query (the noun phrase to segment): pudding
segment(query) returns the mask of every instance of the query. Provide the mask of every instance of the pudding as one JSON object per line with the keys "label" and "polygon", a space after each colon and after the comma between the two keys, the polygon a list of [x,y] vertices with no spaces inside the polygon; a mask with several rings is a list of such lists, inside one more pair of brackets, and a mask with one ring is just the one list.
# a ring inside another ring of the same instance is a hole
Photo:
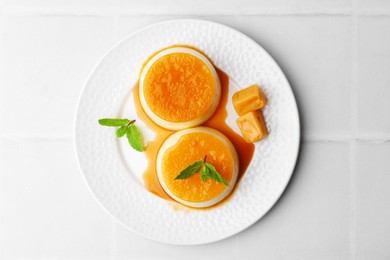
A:
{"label": "pudding", "polygon": [[141,71],[139,84],[140,88],[139,95],[141,105],[147,115],[158,125],[167,129],[174,130],[179,130],[200,125],[209,119],[215,111],[219,103],[221,94],[221,88],[218,75],[214,67],[208,59],[201,53],[191,48],[183,47],[173,47],[160,51],[148,60]]}
{"label": "pudding", "polygon": [[[168,137],[159,150],[157,158],[156,168],[159,181],[165,192],[173,199],[187,206],[198,208],[203,208],[212,206],[225,199],[233,189],[236,182],[239,170],[239,161],[236,150],[228,138],[218,131],[214,129],[206,127],[196,127],[179,131]],[[212,164],[216,170],[226,181],[229,185],[227,186],[210,178],[205,181],[201,181],[200,171],[186,179],[174,179],[180,172],[188,166],[197,161],[203,160],[206,156],[208,164]]]}

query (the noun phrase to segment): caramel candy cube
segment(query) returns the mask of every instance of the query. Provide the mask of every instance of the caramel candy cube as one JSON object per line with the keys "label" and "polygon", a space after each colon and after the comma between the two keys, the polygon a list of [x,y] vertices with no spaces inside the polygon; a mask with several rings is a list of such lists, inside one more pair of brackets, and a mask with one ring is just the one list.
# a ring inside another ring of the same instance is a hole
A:
{"label": "caramel candy cube", "polygon": [[252,111],[248,113],[245,114],[237,119],[236,122],[238,126],[239,127],[243,137],[246,142],[251,143],[258,141],[266,137],[268,133],[268,132],[262,113],[258,110],[256,111]]}
{"label": "caramel candy cube", "polygon": [[241,116],[251,111],[258,110],[262,108],[266,105],[267,100],[264,94],[260,89],[258,85],[253,85],[234,93],[234,94],[232,98],[233,105],[238,115]]}

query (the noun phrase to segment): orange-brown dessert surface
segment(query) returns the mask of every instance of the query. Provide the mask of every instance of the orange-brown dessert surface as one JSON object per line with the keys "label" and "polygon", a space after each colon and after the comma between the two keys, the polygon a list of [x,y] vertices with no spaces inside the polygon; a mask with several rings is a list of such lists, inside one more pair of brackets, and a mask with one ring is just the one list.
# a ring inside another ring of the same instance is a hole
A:
{"label": "orange-brown dessert surface", "polygon": [[[137,113],[138,116],[156,135],[153,141],[148,142],[144,153],[148,161],[146,170],[143,175],[145,186],[150,192],[160,197],[170,201],[176,201],[167,194],[162,186],[158,176],[156,164],[158,151],[167,138],[175,132],[168,129],[163,126],[159,125],[149,117],[142,105],[141,97],[143,92],[142,84],[137,83],[133,89],[133,95]],[[238,155],[239,162],[239,170],[237,178],[237,181],[240,181],[251,161],[254,153],[254,146],[252,143],[248,143],[238,134],[232,130],[230,126],[227,125],[226,120],[228,112],[226,108],[228,100],[229,84],[229,79],[228,75],[219,69],[215,68],[217,72],[217,78],[220,82],[220,101],[215,111],[209,119],[201,125],[216,129],[226,136],[233,144]],[[207,57],[206,54],[194,47],[178,45],[173,45],[157,52],[145,62],[145,66],[156,55],[162,51],[173,48],[180,47],[190,48],[202,54]],[[230,183],[232,183],[230,177],[225,179]],[[224,198],[222,202],[226,202],[228,199]],[[237,183],[233,186],[237,187]],[[142,77],[140,79],[142,82]]]}
{"label": "orange-brown dessert surface", "polygon": [[168,54],[161,57],[151,66],[145,76],[143,90],[146,102],[150,108],[156,115],[165,120],[172,122],[185,122],[201,116],[209,109],[213,102],[215,93],[215,86],[213,74],[202,60],[188,53],[182,53],[178,52]]}
{"label": "orange-brown dessert surface", "polygon": [[194,162],[202,159],[207,155],[207,162],[212,164],[220,175],[229,183],[234,175],[234,160],[230,150],[226,143],[221,140],[217,137],[209,133],[198,132],[194,132],[181,136],[175,145],[167,149],[163,156],[162,164],[163,180],[170,192],[180,199],[190,202],[203,202],[211,200],[221,194],[227,187],[223,184],[210,179],[205,182],[201,180],[199,172],[187,179],[183,180],[175,180],[175,178],[181,171]]}

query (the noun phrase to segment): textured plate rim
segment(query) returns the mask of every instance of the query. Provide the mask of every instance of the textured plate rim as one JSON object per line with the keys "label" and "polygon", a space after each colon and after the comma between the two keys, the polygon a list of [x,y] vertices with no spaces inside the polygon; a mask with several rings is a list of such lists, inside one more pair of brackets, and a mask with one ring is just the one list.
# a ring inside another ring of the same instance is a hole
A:
{"label": "textured plate rim", "polygon": [[[282,70],[278,64],[274,59],[263,47],[250,37],[236,29],[226,25],[212,21],[200,19],[171,19],[163,21],[149,24],[130,33],[125,36],[105,52],[92,68],[83,84],[83,86],[79,94],[74,113],[73,128],[73,144],[75,152],[76,161],[82,178],[93,197],[104,211],[123,227],[140,236],[147,239],[167,244],[178,245],[199,245],[212,243],[229,238],[249,228],[265,216],[275,205],[285,192],[294,172],[296,166],[300,148],[300,142],[301,134],[299,110],[295,97],[290,84]],[[294,113],[296,117],[297,136],[294,137],[294,145],[295,149],[293,155],[294,161],[291,165],[289,172],[288,178],[286,178],[281,191],[271,202],[268,207],[266,207],[262,214],[258,215],[256,219],[232,233],[223,237],[208,240],[200,242],[186,243],[171,243],[171,242],[151,237],[132,229],[115,216],[103,204],[97,197],[89,184],[80,161],[80,156],[76,137],[77,133],[77,116],[82,98],[88,83],[96,70],[105,59],[109,56],[112,51],[128,39],[143,31],[158,25],[173,23],[182,21],[189,22],[206,23],[233,31],[238,35],[249,42],[262,52],[277,69],[288,88],[286,90],[292,98]]]}

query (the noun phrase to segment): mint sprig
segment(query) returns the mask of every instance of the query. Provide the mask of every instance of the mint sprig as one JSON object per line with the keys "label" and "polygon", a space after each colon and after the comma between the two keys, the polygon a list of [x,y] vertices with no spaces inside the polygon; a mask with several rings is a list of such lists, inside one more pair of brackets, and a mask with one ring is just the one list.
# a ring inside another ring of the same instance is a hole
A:
{"label": "mint sprig", "polygon": [[205,163],[205,167],[206,169],[207,167],[210,178],[218,182],[222,182],[225,186],[229,186],[229,185],[223,177],[218,173],[213,165],[209,163]]}
{"label": "mint sprig", "polygon": [[99,120],[99,124],[105,126],[124,126],[128,125],[131,121],[128,119],[124,119],[108,118],[104,118]]}
{"label": "mint sprig", "polygon": [[117,129],[116,134],[117,137],[120,138],[124,136],[127,132],[128,130],[128,126],[121,126],[121,127]]}
{"label": "mint sprig", "polygon": [[129,144],[137,151],[142,152],[143,150],[142,134],[141,133],[139,129],[133,124],[132,124],[128,126],[128,129],[126,134]]}
{"label": "mint sprig", "polygon": [[198,172],[201,168],[203,165],[203,161],[201,160],[199,161],[197,161],[190,165],[180,172],[180,173],[175,179],[175,180],[182,179],[186,179],[190,177],[194,174]]}
{"label": "mint sprig", "polygon": [[121,139],[125,134],[128,140],[128,141],[132,148],[133,148],[137,151],[141,152],[144,150],[143,143],[143,137],[141,132],[138,127],[134,125],[134,124],[136,120],[123,119],[109,118],[104,118],[99,120],[98,119],[99,124],[103,126],[116,127],[120,126],[119,127],[116,132],[116,136]]}
{"label": "mint sprig", "polygon": [[207,181],[210,177],[214,181],[223,183],[225,186],[229,186],[229,184],[217,171],[215,167],[211,164],[206,162],[207,156],[205,156],[203,160],[196,161],[181,171],[178,176],[176,176],[175,180],[181,180],[190,178],[193,175],[201,170],[200,177],[203,182]]}

